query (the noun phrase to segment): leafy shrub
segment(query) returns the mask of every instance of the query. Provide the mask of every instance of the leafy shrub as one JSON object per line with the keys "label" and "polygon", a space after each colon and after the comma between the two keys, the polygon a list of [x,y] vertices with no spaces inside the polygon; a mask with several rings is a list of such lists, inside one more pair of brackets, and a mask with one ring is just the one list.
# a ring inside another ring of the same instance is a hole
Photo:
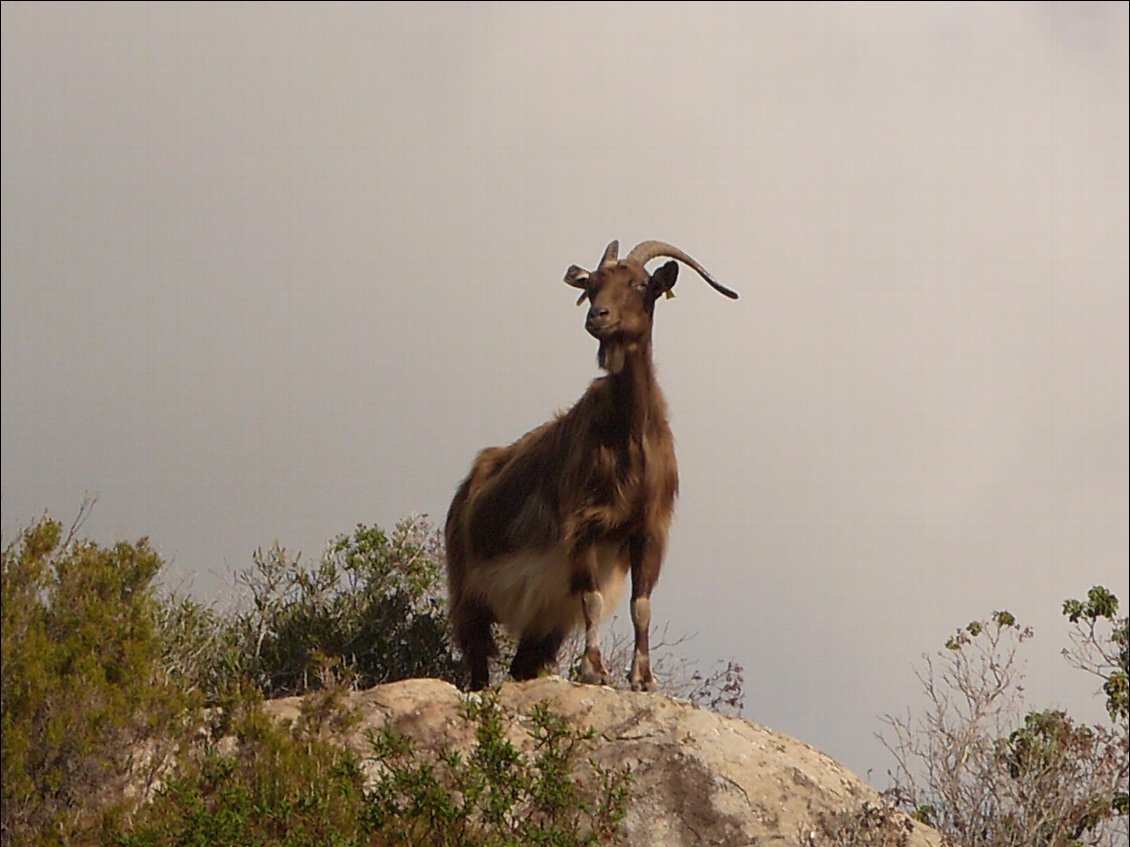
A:
{"label": "leafy shrub", "polygon": [[[412,844],[416,831],[459,844],[586,844],[615,833],[622,814],[628,777],[578,763],[577,746],[585,737],[539,706],[531,717],[535,754],[525,757],[506,740],[495,700],[468,707],[466,718],[476,721],[477,745],[464,762],[456,753],[443,754],[439,769],[386,733],[373,741],[380,774],[366,790],[360,758],[332,741],[350,728],[356,717],[341,706],[345,688],[414,675],[457,677],[458,669],[443,626],[437,549],[425,523],[405,521],[390,535],[365,526],[335,540],[318,566],[309,569],[277,548],[256,558],[256,569],[245,578],[253,593],[251,611],[217,613],[188,598],[157,598],[152,585],[163,563],[144,540],[105,548],[75,538],[85,510],[69,533],[47,517],[25,531],[3,552],[2,841],[4,845],[284,845],[288,847]],[[300,720],[290,728],[275,726],[257,707],[262,695],[305,690]],[[454,809],[453,816],[428,818],[438,808]]]}
{"label": "leafy shrub", "polygon": [[252,689],[265,697],[293,695],[346,682],[358,688],[407,678],[434,677],[462,685],[466,680],[448,633],[443,599],[442,544],[436,531],[421,517],[402,520],[391,534],[375,527],[358,526],[353,533],[335,537],[318,563],[306,563],[277,544],[254,554],[251,569],[236,577],[250,592],[250,607],[216,612],[186,597],[167,598],[161,618],[165,665],[184,688],[202,693],[209,704],[221,704]]}
{"label": "leafy shrub", "polygon": [[164,847],[168,845],[197,845],[211,847],[245,847],[249,845],[276,845],[290,847],[349,847],[371,843],[364,820],[365,803],[362,773],[356,755],[319,737],[301,722],[291,730],[277,725],[256,708],[244,711],[233,723],[234,749],[226,754],[215,744],[202,755],[182,757],[176,772],[152,802],[143,807],[132,822],[109,834],[120,847]]}
{"label": "leafy shrub", "polygon": [[1064,656],[1076,667],[1084,670],[1103,680],[1103,691],[1107,698],[1106,707],[1111,720],[1126,723],[1130,710],[1130,620],[1125,616],[1118,618],[1118,599],[1101,585],[1089,590],[1086,602],[1072,598],[1064,602],[1062,611],[1074,628],[1071,633],[1072,647],[1063,649]]}
{"label": "leafy shrub", "polygon": [[328,665],[350,674],[357,688],[413,677],[433,677],[462,683],[461,669],[448,636],[443,600],[442,547],[435,531],[420,518],[400,522],[390,535],[376,527],[358,526],[352,534],[336,537],[317,566],[306,566],[277,547],[255,556],[255,570],[244,579],[253,594],[254,612],[243,621],[243,627],[254,639],[251,649],[253,671],[266,697],[300,693],[315,686]]}
{"label": "leafy shrub", "polygon": [[162,666],[160,644],[154,634],[156,607],[151,584],[162,563],[145,540],[105,548],[73,538],[79,521],[65,537],[60,523],[46,518],[24,531],[2,554],[2,708],[2,811],[1,815],[4,843],[63,844],[95,825],[97,816],[128,786],[143,786],[156,777],[165,755],[185,726],[184,713],[194,702],[172,684]]}
{"label": "leafy shrub", "polygon": [[1059,710],[1029,711],[1021,716],[1022,677],[1017,660],[1018,647],[1033,635],[1008,612],[997,612],[988,620],[973,621],[948,638],[944,650],[926,660],[926,670],[918,674],[927,695],[927,710],[914,722],[910,716],[886,719],[894,738],[882,738],[898,764],[889,796],[920,820],[937,828],[951,843],[971,847],[1073,847],[1126,844],[1128,734],[1126,702],[1126,618],[1117,618],[1118,601],[1110,592],[1096,586],[1085,601],[1068,600],[1063,611],[1073,625],[1072,648],[1064,651],[1071,662],[1103,678],[1110,724],[1084,725]]}
{"label": "leafy shrub", "polygon": [[407,739],[386,728],[370,738],[381,774],[369,795],[369,820],[392,845],[541,845],[551,847],[615,843],[626,808],[631,776],[627,769],[606,771],[590,759],[583,769],[577,759],[580,744],[595,737],[593,732],[572,730],[564,719],[552,713],[544,703],[534,707],[529,716],[533,755],[524,755],[505,735],[506,719],[498,705],[496,695],[490,693],[478,701],[468,700],[463,718],[476,721],[476,744],[466,756],[450,749],[441,754],[437,763],[418,754]]}
{"label": "leafy shrub", "polygon": [[505,719],[494,698],[468,702],[463,718],[475,724],[476,743],[466,756],[448,750],[435,759],[416,752],[408,740],[387,728],[370,737],[376,776],[366,789],[360,759],[328,740],[342,728],[323,718],[334,709],[326,700],[304,710],[304,717],[291,729],[275,726],[254,709],[236,722],[238,743],[230,754],[213,750],[182,765],[163,791],[131,823],[111,834],[121,847],[157,847],[168,844],[240,847],[253,844],[292,847],[378,845],[397,847],[413,845],[474,847],[492,845],[569,847],[615,841],[626,807],[628,772],[609,773],[578,761],[579,745],[592,734],[575,731],[544,706],[535,707],[529,716],[535,753],[524,756],[505,736]]}

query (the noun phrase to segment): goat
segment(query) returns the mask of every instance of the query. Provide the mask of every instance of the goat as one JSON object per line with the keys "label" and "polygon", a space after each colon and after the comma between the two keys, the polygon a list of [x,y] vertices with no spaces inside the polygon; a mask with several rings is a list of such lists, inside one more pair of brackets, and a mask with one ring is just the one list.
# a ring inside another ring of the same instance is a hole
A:
{"label": "goat", "polygon": [[583,624],[586,633],[580,679],[589,684],[611,683],[599,649],[599,627],[604,612],[615,607],[630,572],[634,653],[628,680],[633,690],[655,690],[649,655],[650,597],[660,571],[678,487],[677,465],[664,397],[656,381],[650,348],[654,307],[661,294],[672,298],[679,265],[671,260],[650,275],[645,263],[662,256],[683,261],[719,292],[736,300],[737,293],[720,284],[692,257],[667,243],[645,240],[619,261],[617,240],[608,245],[594,273],[571,265],[564,282],[583,291],[576,304],[589,300],[585,329],[599,341],[598,364],[608,375],[596,379],[573,407],[508,446],[482,449],[452,500],[445,526],[449,611],[454,637],[469,667],[472,691],[489,685],[489,657],[497,654],[491,625],[502,623],[520,641],[509,672],[517,680],[531,679],[553,664],[566,635]]}

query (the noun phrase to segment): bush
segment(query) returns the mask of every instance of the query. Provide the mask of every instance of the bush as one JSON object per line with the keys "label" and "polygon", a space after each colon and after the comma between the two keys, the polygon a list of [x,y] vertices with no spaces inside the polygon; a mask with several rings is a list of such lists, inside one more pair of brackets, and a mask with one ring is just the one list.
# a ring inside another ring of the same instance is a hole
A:
{"label": "bush", "polygon": [[1072,847],[1125,844],[1128,740],[1126,700],[1126,618],[1117,618],[1118,600],[1103,588],[1094,588],[1086,601],[1067,600],[1063,612],[1074,626],[1068,659],[1103,678],[1110,724],[1083,725],[1060,710],[1029,711],[1021,717],[1022,676],[1017,661],[1018,648],[1033,635],[1008,612],[995,612],[990,619],[973,621],[956,632],[919,675],[928,698],[927,710],[917,719],[886,717],[894,737],[882,739],[895,758],[894,785],[888,795],[918,819],[936,828],[953,843],[969,847]]}
{"label": "bush", "polygon": [[468,699],[463,719],[476,722],[476,744],[466,756],[452,750],[441,753],[437,762],[419,755],[405,738],[386,728],[370,738],[380,774],[369,796],[369,820],[392,845],[542,845],[548,847],[615,843],[626,808],[631,776],[627,768],[608,772],[589,759],[583,766],[578,760],[580,745],[594,737],[593,731],[576,731],[544,704],[535,705],[529,716],[533,755],[525,755],[506,736],[506,719],[498,705],[496,695],[489,694],[478,700]]}
{"label": "bush", "polygon": [[257,682],[266,697],[301,693],[326,681],[319,679],[328,668],[348,675],[359,689],[406,678],[434,677],[460,684],[464,678],[448,635],[443,600],[442,547],[437,534],[422,518],[401,521],[391,535],[376,527],[358,526],[352,534],[336,537],[317,566],[306,566],[277,547],[256,554],[253,571],[243,579],[253,592],[254,610],[239,623],[252,640],[247,649]]}
{"label": "bush", "polygon": [[201,755],[183,756],[174,774],[152,802],[142,808],[131,823],[121,825],[107,836],[122,847],[162,847],[175,844],[214,847],[245,847],[249,845],[282,845],[289,847],[347,847],[372,843],[366,836],[363,777],[357,757],[341,747],[321,739],[302,723],[291,729],[278,726],[255,707],[242,713],[233,723],[234,743],[226,745],[232,752],[222,752],[220,745],[212,745]]}
{"label": "bush", "polygon": [[293,728],[278,727],[254,710],[236,721],[237,745],[226,755],[214,749],[184,763],[165,789],[129,824],[110,834],[121,847],[156,847],[169,844],[239,847],[252,844],[293,847],[382,845],[389,847],[416,845],[474,847],[492,845],[568,847],[615,841],[626,807],[628,771],[609,773],[578,761],[579,745],[592,735],[572,730],[544,706],[535,707],[530,717],[534,755],[523,755],[505,736],[505,718],[491,697],[468,701],[463,718],[475,724],[475,745],[465,756],[449,750],[432,759],[416,752],[407,740],[387,728],[370,737],[376,776],[366,789],[361,760],[328,740],[343,728],[325,716],[340,713],[326,700],[313,703]]}
{"label": "bush", "polygon": [[2,558],[2,754],[2,827],[4,843],[63,844],[98,824],[96,819],[129,787],[142,788],[155,778],[166,754],[185,728],[184,714],[195,702],[172,685],[162,666],[160,644],[155,635],[156,604],[151,583],[162,563],[145,540],[105,548],[73,538],[79,522],[65,537],[60,523],[46,518],[27,529],[4,550]]}
{"label": "bush", "polygon": [[465,677],[448,634],[443,600],[442,545],[435,530],[422,517],[401,521],[390,535],[377,527],[358,526],[353,533],[334,538],[319,562],[308,564],[278,545],[254,553],[251,570],[236,576],[251,594],[249,607],[216,612],[187,597],[167,598],[160,619],[167,667],[184,688],[201,692],[209,704],[222,704],[251,690],[265,697],[294,695],[347,682],[358,689],[407,678],[433,677],[464,685]]}

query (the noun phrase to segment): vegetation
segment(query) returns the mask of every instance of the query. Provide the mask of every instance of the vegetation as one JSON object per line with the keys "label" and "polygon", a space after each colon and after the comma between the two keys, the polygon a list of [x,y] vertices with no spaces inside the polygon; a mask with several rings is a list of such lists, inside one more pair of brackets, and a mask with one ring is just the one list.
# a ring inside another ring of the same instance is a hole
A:
{"label": "vegetation", "polygon": [[247,845],[286,845],[292,847],[369,844],[364,824],[365,798],[361,764],[354,754],[315,735],[305,724],[292,728],[277,726],[259,710],[245,710],[229,729],[236,742],[227,753],[215,742],[192,755],[182,756],[174,772],[149,804],[144,805],[130,823],[107,828],[106,841],[126,847],[164,847],[168,845],[213,845],[217,847],[243,847]]}
{"label": "vegetation", "polygon": [[476,722],[476,744],[466,756],[453,750],[443,752],[436,763],[418,755],[409,740],[386,728],[371,740],[381,774],[369,795],[368,820],[394,843],[458,847],[462,845],[542,845],[546,847],[614,843],[626,810],[630,778],[627,768],[608,772],[590,759],[582,769],[577,762],[580,745],[594,737],[593,731],[578,732],[540,703],[529,713],[533,755],[524,755],[506,736],[507,723],[497,703],[497,694],[488,694],[480,701],[468,700],[463,719]]}
{"label": "vegetation", "polygon": [[[304,563],[278,546],[256,553],[249,571],[239,577],[249,596],[241,608],[217,611],[188,598],[162,596],[153,585],[163,563],[145,540],[102,547],[77,537],[82,517],[69,530],[47,517],[25,530],[2,552],[2,804],[0,834],[3,845],[401,845],[573,845],[615,842],[631,786],[627,771],[603,771],[583,756],[589,738],[540,705],[516,725],[503,715],[494,697],[469,698],[463,715],[475,740],[467,750],[424,753],[387,729],[374,735],[364,757],[337,743],[355,719],[341,704],[346,690],[418,675],[465,681],[444,623],[440,541],[424,520],[405,520],[389,533],[364,525],[333,540],[317,563]],[[928,708],[918,716],[888,717],[885,742],[897,761],[887,807],[870,805],[819,819],[799,844],[891,846],[909,843],[903,809],[965,847],[1106,847],[1127,843],[1128,625],[1111,593],[1098,586],[1062,608],[1070,628],[1067,661],[1099,680],[1109,721],[1086,725],[1060,710],[1023,711],[1018,652],[1032,634],[1005,611],[962,626],[920,672]],[[730,662],[704,674],[674,659],[668,650],[665,689],[722,711],[741,711],[742,669]],[[303,717],[288,727],[269,721],[258,707],[262,697],[303,694]],[[516,746],[506,733],[526,725],[530,743]],[[628,640],[612,638],[611,660],[627,650]]]}
{"label": "vegetation", "polygon": [[[489,697],[468,703],[462,718],[474,726],[476,741],[466,756],[452,749],[432,758],[416,751],[408,740],[387,728],[370,738],[373,753],[366,762],[331,740],[337,728],[307,713],[292,727],[280,727],[255,710],[246,712],[234,726],[236,752],[223,754],[213,744],[201,755],[191,756],[131,824],[113,833],[120,847],[161,847],[172,844],[241,847],[248,845],[284,845],[288,847],[360,847],[364,845],[459,847],[539,845],[565,847],[614,842],[625,808],[629,778],[626,770],[609,773],[579,759],[580,744],[592,736],[574,730],[543,706],[536,706],[530,714],[534,755],[524,755],[505,736],[506,721],[495,700]],[[374,775],[367,785],[365,764]]]}
{"label": "vegetation", "polygon": [[2,689],[0,767],[2,774],[2,811],[0,821],[5,844],[23,842],[33,833],[40,844],[70,844],[97,817],[114,809],[127,782],[144,785],[155,776],[153,768],[171,744],[175,744],[198,701],[173,684],[163,666],[155,621],[157,604],[150,584],[162,564],[145,540],[103,548],[77,539],[54,520],[44,520],[28,529],[4,550],[2,560]]}
{"label": "vegetation", "polygon": [[1108,590],[1095,586],[1084,600],[1067,600],[1062,609],[1071,626],[1072,647],[1063,651],[1070,662],[1102,679],[1109,722],[1087,725],[1056,709],[1021,712],[1022,677],[1017,660],[1018,648],[1033,634],[1006,611],[997,611],[987,620],[975,620],[957,631],[919,675],[927,697],[927,708],[920,716],[886,717],[890,734],[882,739],[897,762],[890,798],[918,819],[937,828],[951,843],[971,847],[1076,847],[1126,844],[1128,744],[1127,699],[1127,617],[1118,617],[1118,601]]}
{"label": "vegetation", "polygon": [[[604,772],[579,755],[588,738],[539,705],[529,716],[534,753],[527,757],[505,737],[503,716],[494,700],[469,701],[465,719],[475,723],[476,744],[464,757],[452,751],[433,761],[388,732],[376,736],[367,762],[332,742],[351,724],[340,695],[348,688],[408,677],[429,676],[462,681],[444,624],[436,534],[421,520],[402,521],[391,534],[367,526],[334,540],[317,566],[307,566],[278,547],[255,554],[252,570],[241,577],[251,596],[248,608],[219,613],[188,598],[160,597],[153,585],[162,563],[145,540],[103,548],[76,537],[82,516],[67,534],[56,520],[44,519],[20,534],[3,552],[2,839],[4,845],[351,845],[355,844],[578,845],[613,839],[623,813],[628,783],[627,771]],[[263,696],[305,694],[303,718],[293,727],[274,726],[257,707]],[[377,776],[366,782],[366,764]]]}
{"label": "vegetation", "polygon": [[277,545],[255,552],[250,570],[235,577],[251,594],[246,607],[219,613],[187,597],[171,598],[162,606],[160,623],[165,645],[165,662],[185,689],[200,691],[209,704],[222,703],[235,691],[250,687],[267,697],[299,694],[344,682],[360,689],[401,678],[434,677],[462,685],[465,677],[447,632],[443,603],[442,544],[436,532],[421,518],[402,520],[392,533],[363,525],[332,540],[320,561],[308,564]]}

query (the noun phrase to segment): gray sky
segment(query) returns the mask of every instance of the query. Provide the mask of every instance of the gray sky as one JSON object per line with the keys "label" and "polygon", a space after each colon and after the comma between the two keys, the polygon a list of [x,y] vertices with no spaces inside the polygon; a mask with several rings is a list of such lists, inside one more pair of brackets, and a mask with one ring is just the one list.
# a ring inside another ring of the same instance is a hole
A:
{"label": "gray sky", "polygon": [[815,744],[883,783],[877,715],[900,710],[917,696],[912,665],[960,623],[1005,607],[1036,627],[1028,688],[1033,706],[1091,704],[1092,681],[1063,666],[1060,603],[1099,582],[1128,597],[1127,5],[1010,5],[169,5],[2,5],[2,519],[4,539],[45,510],[70,519],[87,491],[100,499],[86,530],[102,542],[147,535],[172,562],[169,575],[209,599],[228,595],[228,574],[273,540],[316,557],[327,539],[363,521],[385,525],[416,511],[440,521],[477,448],[511,441],[578,397],[595,371],[595,346],[561,276],[569,263],[592,264],[607,241],[670,240],[692,253],[743,299],[725,301],[689,272],[657,316],[656,355],[678,443],[683,493],[654,613],[676,632],[698,632],[687,653],[704,661],[733,656],[746,667],[747,716]]}

